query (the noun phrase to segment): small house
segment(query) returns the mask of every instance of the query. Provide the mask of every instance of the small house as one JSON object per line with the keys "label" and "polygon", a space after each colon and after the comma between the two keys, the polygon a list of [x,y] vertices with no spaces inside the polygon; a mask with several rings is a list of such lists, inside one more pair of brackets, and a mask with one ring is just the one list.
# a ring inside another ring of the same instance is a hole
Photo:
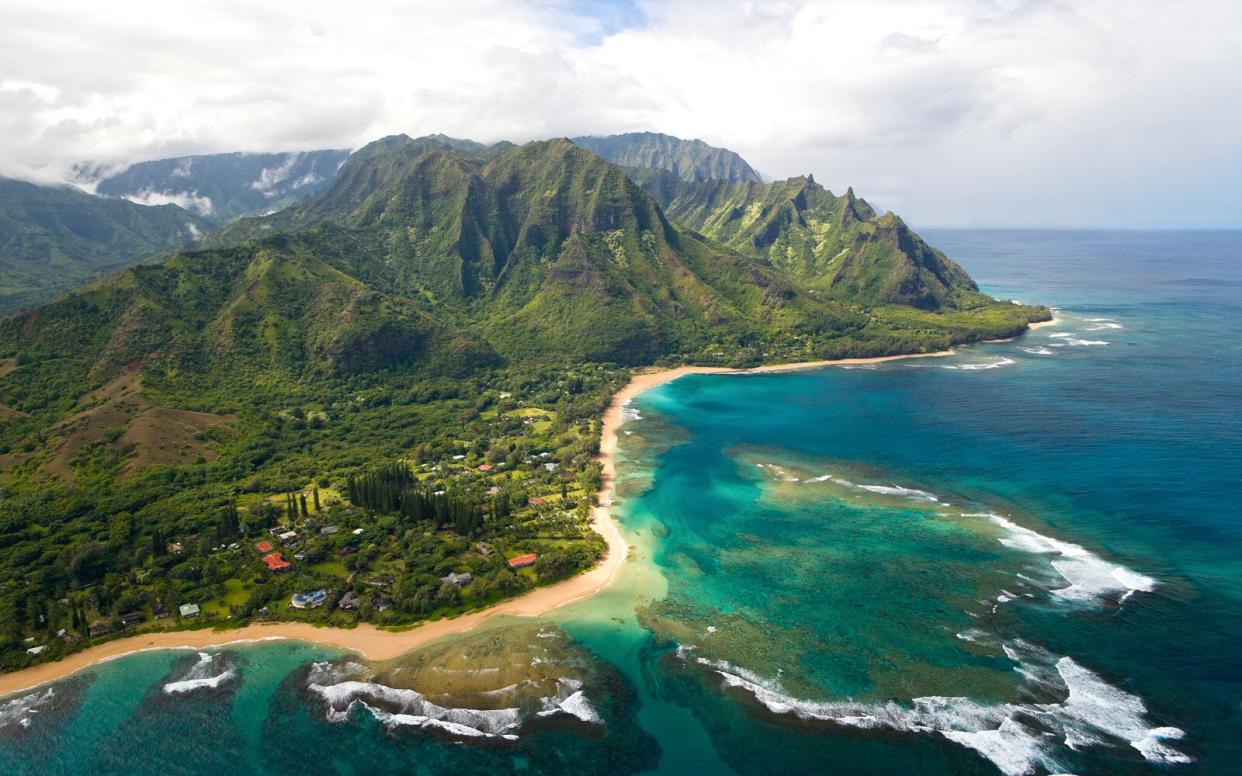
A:
{"label": "small house", "polygon": [[121,616],[121,622],[122,626],[127,628],[136,626],[144,620],[143,615],[138,612],[130,612]]}
{"label": "small house", "polygon": [[179,542],[175,542],[168,545],[166,549],[167,549],[168,554],[175,555],[180,555],[183,551],[183,545]]}
{"label": "small house", "polygon": [[508,563],[511,569],[517,569],[527,567],[534,565],[537,559],[537,554],[531,553],[509,559]]}
{"label": "small house", "polygon": [[452,572],[446,576],[441,578],[441,581],[452,584],[458,587],[462,587],[471,583],[473,579],[472,574],[467,572],[459,573]]}
{"label": "small house", "polygon": [[256,549],[262,553],[268,553],[272,551],[273,547],[271,543],[267,541],[261,541],[256,544]]}
{"label": "small house", "polygon": [[112,623],[106,620],[98,620],[89,624],[88,629],[88,636],[95,637],[110,633],[113,629]]}
{"label": "small house", "polygon": [[377,596],[374,600],[374,609],[377,611],[385,611],[393,607],[393,602],[390,598],[383,596]]}
{"label": "small house", "polygon": [[285,560],[280,552],[274,552],[262,557],[263,562],[267,565],[268,570],[275,573],[279,573],[287,571],[291,568],[291,564]]}
{"label": "small house", "polygon": [[153,617],[156,619],[162,619],[168,617],[170,613],[165,605],[158,602],[152,606]]}
{"label": "small house", "polygon": [[333,535],[339,532],[339,526],[335,525],[328,525],[322,527],[319,532],[323,535]]}
{"label": "small house", "polygon": [[37,656],[44,652],[48,647],[45,645],[37,645],[39,646],[32,647],[26,650],[27,654],[33,656]]}
{"label": "small house", "polygon": [[354,610],[358,608],[361,602],[361,600],[357,594],[352,591],[347,591],[341,598],[338,604],[339,608],[345,610]]}
{"label": "small house", "polygon": [[199,615],[201,611],[199,605],[192,603],[182,604],[179,608],[180,616],[184,618],[195,617]]}

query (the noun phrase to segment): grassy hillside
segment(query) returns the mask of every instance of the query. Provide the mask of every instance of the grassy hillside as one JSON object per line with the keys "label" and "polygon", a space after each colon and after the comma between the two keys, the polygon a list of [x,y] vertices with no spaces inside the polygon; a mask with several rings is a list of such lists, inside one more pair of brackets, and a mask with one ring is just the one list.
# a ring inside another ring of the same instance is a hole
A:
{"label": "grassy hillside", "polygon": [[150,207],[95,197],[70,187],[42,186],[0,177],[0,316],[52,299],[59,294],[174,247],[195,241],[211,228],[204,220],[174,205]]}

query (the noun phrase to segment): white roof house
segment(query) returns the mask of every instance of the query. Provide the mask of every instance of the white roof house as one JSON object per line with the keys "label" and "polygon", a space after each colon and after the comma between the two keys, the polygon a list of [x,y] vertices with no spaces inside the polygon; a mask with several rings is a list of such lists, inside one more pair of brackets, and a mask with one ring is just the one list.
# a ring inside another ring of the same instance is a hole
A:
{"label": "white roof house", "polygon": [[180,615],[183,617],[191,617],[199,615],[200,611],[199,605],[192,603],[183,604],[179,607]]}

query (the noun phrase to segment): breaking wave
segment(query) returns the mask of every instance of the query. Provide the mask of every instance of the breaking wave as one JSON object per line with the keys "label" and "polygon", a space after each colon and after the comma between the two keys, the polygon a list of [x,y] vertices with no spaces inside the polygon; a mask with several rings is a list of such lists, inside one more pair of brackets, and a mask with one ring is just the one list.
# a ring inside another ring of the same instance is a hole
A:
{"label": "breaking wave", "polygon": [[903,496],[912,500],[930,503],[940,503],[940,498],[926,491],[895,485],[872,485],[847,483],[858,489],[869,492],[885,495]]}
{"label": "breaking wave", "polygon": [[1107,341],[1082,339],[1072,338],[1065,341],[1071,346],[1103,346],[1111,344]]}
{"label": "breaking wave", "polygon": [[6,728],[15,727],[25,729],[30,727],[34,718],[40,711],[41,707],[55,698],[54,688],[49,687],[45,690],[30,693],[26,695],[12,698],[0,703],[0,731]]}
{"label": "breaking wave", "polygon": [[[904,497],[910,500],[925,503],[942,503],[939,497],[927,491],[898,485],[862,484],[853,482],[847,479],[828,474],[806,478],[805,483],[818,483],[829,482],[842,486],[862,491],[883,495]],[[797,482],[802,480],[790,474],[780,466],[773,464],[757,463],[758,467],[772,471],[783,481],[790,482]]]}
{"label": "breaking wave", "polygon": [[1047,347],[1039,346],[1037,347],[1029,347],[1021,348],[1024,352],[1035,355],[1053,355],[1055,352]]}
{"label": "breaking wave", "polygon": [[963,517],[986,517],[1005,530],[1006,535],[1000,538],[1001,543],[1012,549],[1035,554],[1056,556],[1049,564],[1067,582],[1067,586],[1050,590],[1052,594],[1066,600],[1079,601],[1094,601],[1111,595],[1126,598],[1135,591],[1150,592],[1158,585],[1155,580],[1121,565],[1105,560],[1079,545],[1052,538],[1017,524],[1005,517],[991,513],[963,514]]}
{"label": "breaking wave", "polygon": [[621,418],[623,423],[628,422],[642,420],[641,416],[638,409],[632,406],[631,402],[628,400],[621,405],[620,412]]}
{"label": "breaking wave", "polygon": [[[530,716],[518,706],[492,709],[457,708],[438,705],[416,690],[396,688],[355,678],[366,671],[355,663],[342,666],[317,662],[308,676],[308,689],[323,699],[327,706],[326,719],[335,722],[345,721],[356,706],[361,706],[388,729],[407,727],[436,730],[461,738],[497,738],[516,741],[520,729]],[[586,696],[581,681],[563,678],[558,680],[555,694],[537,699],[533,715],[541,718],[564,714],[589,724],[604,724],[602,719]],[[517,684],[478,694],[499,695],[518,691]]]}
{"label": "breaking wave", "polygon": [[1016,361],[1007,357],[1001,357],[992,361],[961,364],[947,364],[939,365],[941,369],[970,371],[994,369],[1009,365],[1016,363]]}
{"label": "breaking wave", "polygon": [[[1180,728],[1149,725],[1146,719],[1147,709],[1142,699],[1107,683],[1104,679],[1067,656],[1058,657],[1034,645],[1016,641],[1005,644],[1005,653],[1031,685],[1031,691],[1048,696],[1050,702],[984,704],[965,697],[931,696],[912,699],[911,704],[800,700],[783,692],[778,682],[768,681],[730,663],[698,657],[695,661],[720,675],[724,687],[744,690],[772,713],[862,729],[887,729],[909,733],[940,735],[985,757],[1007,776],[1029,774],[1038,766],[1053,772],[1063,770],[1061,745],[1070,750],[1125,742],[1153,764],[1191,763],[1193,759],[1165,743],[1185,736]],[[678,655],[689,660],[692,647],[678,650]]]}
{"label": "breaking wave", "polygon": [[181,680],[168,683],[163,686],[163,693],[171,695],[188,693],[207,688],[214,689],[235,677],[235,671],[231,668],[222,668],[215,663],[219,655],[214,655],[204,652],[200,652],[198,661]]}

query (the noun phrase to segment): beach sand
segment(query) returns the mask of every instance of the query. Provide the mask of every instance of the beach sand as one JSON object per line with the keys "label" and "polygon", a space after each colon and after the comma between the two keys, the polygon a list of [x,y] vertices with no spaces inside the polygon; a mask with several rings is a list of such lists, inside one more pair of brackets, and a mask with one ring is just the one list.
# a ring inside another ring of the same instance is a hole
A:
{"label": "beach sand", "polygon": [[235,629],[143,633],[94,646],[54,662],[45,663],[0,676],[0,698],[63,678],[91,665],[136,652],[158,649],[207,649],[242,643],[286,639],[317,643],[357,653],[368,660],[387,660],[443,637],[472,630],[490,618],[505,615],[524,617],[536,616],[599,592],[613,582],[626,559],[628,547],[610,513],[615,472],[613,460],[625,405],[641,393],[688,374],[764,374],[837,366],[873,364],[908,358],[948,356],[955,352],[950,350],[933,353],[792,363],[746,369],[718,367],[682,367],[635,374],[627,385],[614,396],[602,419],[600,458],[603,469],[602,483],[591,524],[607,542],[606,558],[590,570],[569,579],[531,591],[485,609],[442,620],[423,623],[408,630],[388,631],[363,622],[350,630],[293,622],[256,623]]}

